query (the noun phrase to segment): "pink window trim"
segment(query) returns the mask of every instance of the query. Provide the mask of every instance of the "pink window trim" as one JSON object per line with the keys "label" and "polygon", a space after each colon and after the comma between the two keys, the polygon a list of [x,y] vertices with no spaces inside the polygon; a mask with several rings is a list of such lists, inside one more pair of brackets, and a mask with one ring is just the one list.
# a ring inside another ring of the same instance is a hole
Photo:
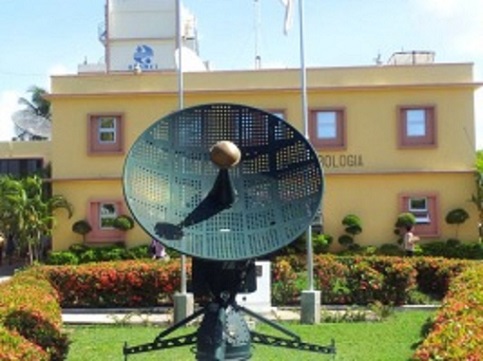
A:
{"label": "pink window trim", "polygon": [[408,200],[411,198],[428,198],[428,209],[431,220],[429,224],[417,224],[415,227],[415,232],[417,236],[430,238],[433,237],[440,237],[439,204],[439,194],[435,192],[431,192],[427,193],[403,193],[399,194],[399,207],[400,213],[409,212],[408,207]]}
{"label": "pink window trim", "polygon": [[[343,107],[330,107],[326,108],[321,108],[311,109],[309,113],[309,125],[308,129],[309,133],[309,138],[312,144],[316,149],[321,150],[327,149],[328,150],[346,150],[347,146],[347,142],[346,109]],[[318,112],[335,112],[337,115],[337,134],[335,140],[322,140],[317,137],[317,127],[316,116]]]}
{"label": "pink window trim", "polygon": [[[437,147],[437,122],[436,105],[405,105],[397,107],[397,119],[398,123],[397,128],[398,146],[400,149],[417,148],[433,148]],[[428,133],[425,137],[408,137],[407,134],[405,112],[409,110],[425,110],[426,114],[426,129]]]}
{"label": "pink window trim", "polygon": [[[121,113],[97,113],[93,114],[88,114],[87,139],[88,141],[88,155],[115,155],[124,154],[124,126],[125,128],[124,115]],[[117,119],[116,130],[116,142],[109,144],[101,144],[98,139],[98,135],[97,119],[101,117],[114,117]]]}
{"label": "pink window trim", "polygon": [[87,219],[90,224],[93,230],[86,235],[86,241],[90,243],[107,243],[121,241],[125,241],[125,232],[116,229],[108,230],[104,230],[100,228],[99,219],[99,205],[103,203],[111,203],[116,204],[118,211],[118,215],[124,214],[124,201],[117,199],[91,199],[88,204],[87,215]]}

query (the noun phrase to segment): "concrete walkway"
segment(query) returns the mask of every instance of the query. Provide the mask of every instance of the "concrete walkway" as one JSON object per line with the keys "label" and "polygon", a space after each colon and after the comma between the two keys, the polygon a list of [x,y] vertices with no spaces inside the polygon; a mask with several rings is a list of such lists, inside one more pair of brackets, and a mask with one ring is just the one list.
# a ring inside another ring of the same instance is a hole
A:
{"label": "concrete walkway", "polygon": [[[139,309],[64,309],[62,313],[63,324],[75,324],[79,325],[100,324],[172,324],[173,320],[173,309],[168,307],[166,308]],[[269,320],[278,321],[291,321],[300,320],[300,313],[296,308],[290,309],[285,309],[272,308],[267,310],[258,313]],[[250,319],[248,315],[245,318]]]}

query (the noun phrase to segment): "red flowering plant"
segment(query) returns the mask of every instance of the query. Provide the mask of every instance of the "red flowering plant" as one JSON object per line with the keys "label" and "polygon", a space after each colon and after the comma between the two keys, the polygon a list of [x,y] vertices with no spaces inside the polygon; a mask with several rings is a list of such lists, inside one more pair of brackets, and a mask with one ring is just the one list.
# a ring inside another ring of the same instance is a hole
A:
{"label": "red flowering plant", "polygon": [[347,304],[350,299],[351,290],[349,289],[347,277],[349,270],[347,265],[339,262],[336,257],[328,255],[319,255],[314,258],[314,277],[318,285],[318,287],[321,291],[321,304]]}
{"label": "red flowering plant", "polygon": [[471,261],[459,260],[453,260],[440,257],[418,257],[412,259],[413,265],[417,272],[417,281],[419,289],[423,292],[430,294],[439,299],[442,299],[447,293],[451,280],[454,278],[467,268],[471,263]]}
{"label": "red flowering plant", "polygon": [[[73,307],[151,307],[159,305],[160,301],[171,303],[173,294],[180,286],[180,261],[176,259],[168,262],[163,262],[147,260],[139,261],[104,262],[75,266],[48,266],[44,268],[49,280],[59,292],[61,305],[66,308]],[[190,266],[188,262],[187,273],[189,274]]]}
{"label": "red flowering plant", "polygon": [[452,281],[448,294],[445,298],[442,306],[438,311],[429,334],[415,352],[413,359],[425,361],[434,360],[456,360],[475,361],[480,360],[483,353],[483,332],[481,332],[483,323],[483,285],[481,281],[483,277],[483,265],[475,264]]}
{"label": "red flowering plant", "polygon": [[272,264],[272,302],[276,305],[287,305],[296,303],[297,299],[300,295],[300,291],[297,286],[297,273],[293,269],[289,261],[279,256]]}
{"label": "red flowering plant", "polygon": [[400,305],[405,304],[408,298],[409,292],[417,287],[416,280],[417,272],[412,263],[407,258],[391,257],[370,257],[365,259],[374,269],[382,274],[384,278],[382,287],[381,287],[378,300],[385,304]]}
{"label": "red flowering plant", "polygon": [[22,336],[18,332],[6,328],[0,325],[0,360],[9,361],[47,361],[51,359],[48,353],[39,346],[31,342]]}
{"label": "red flowering plant", "polygon": [[[49,360],[63,360],[67,354],[69,345],[67,337],[61,330],[62,320],[57,294],[47,280],[42,278],[40,274],[36,274],[36,266],[28,271],[20,272],[9,281],[1,285],[0,300],[0,326],[11,333],[11,341],[15,343],[17,339],[15,335],[19,335],[46,352]],[[32,347],[25,344],[26,351]]]}
{"label": "red flowering plant", "polygon": [[365,305],[370,304],[377,300],[380,300],[380,295],[384,280],[384,275],[375,269],[371,267],[370,263],[365,260],[361,257],[354,257],[351,262],[348,263],[347,284],[351,292],[350,297],[350,302],[360,305]]}

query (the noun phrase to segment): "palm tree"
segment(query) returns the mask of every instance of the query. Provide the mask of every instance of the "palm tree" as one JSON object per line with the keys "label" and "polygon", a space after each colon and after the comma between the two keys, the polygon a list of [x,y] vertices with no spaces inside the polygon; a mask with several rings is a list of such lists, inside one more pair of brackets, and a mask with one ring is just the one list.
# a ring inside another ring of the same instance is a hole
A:
{"label": "palm tree", "polygon": [[34,260],[39,260],[42,248],[43,248],[42,240],[50,237],[55,223],[54,211],[59,208],[63,208],[68,211],[69,219],[72,215],[72,208],[68,201],[62,196],[56,195],[47,198],[43,191],[43,180],[37,176],[31,176],[17,180],[9,176],[2,176],[0,179],[0,229],[6,233],[15,235],[18,241],[18,247],[28,250],[29,260],[32,265]]}
{"label": "palm tree", "polygon": [[25,105],[28,109],[37,115],[41,116],[50,120],[51,116],[50,112],[50,108],[51,104],[45,97],[48,93],[46,90],[37,86],[32,86],[26,91],[31,94],[31,98],[32,99],[28,100],[22,97],[18,99],[19,104]]}
{"label": "palm tree", "polygon": [[47,91],[44,89],[37,86],[31,86],[27,92],[32,94],[30,100],[22,97],[18,101],[20,105],[25,105],[25,109],[15,112],[13,118],[15,125],[15,130],[18,138],[25,139],[41,140],[47,138],[50,131],[50,127],[51,115],[50,111],[51,103],[46,99]]}

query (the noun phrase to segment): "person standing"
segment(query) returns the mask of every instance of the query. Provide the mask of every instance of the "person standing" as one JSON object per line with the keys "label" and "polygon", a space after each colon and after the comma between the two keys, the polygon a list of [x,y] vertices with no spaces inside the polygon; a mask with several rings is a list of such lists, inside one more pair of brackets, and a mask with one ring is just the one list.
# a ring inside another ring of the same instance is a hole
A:
{"label": "person standing", "polygon": [[414,255],[415,245],[416,242],[419,241],[419,237],[415,236],[414,233],[414,229],[413,225],[407,225],[405,228],[405,232],[403,240],[403,244],[405,253],[406,256],[411,257]]}
{"label": "person standing", "polygon": [[167,259],[168,256],[165,248],[161,243],[154,239],[152,239],[150,247],[152,254],[152,259],[154,260]]}
{"label": "person standing", "polygon": [[4,250],[6,242],[5,236],[1,233],[0,234],[0,266],[4,265],[3,264],[3,260]]}

